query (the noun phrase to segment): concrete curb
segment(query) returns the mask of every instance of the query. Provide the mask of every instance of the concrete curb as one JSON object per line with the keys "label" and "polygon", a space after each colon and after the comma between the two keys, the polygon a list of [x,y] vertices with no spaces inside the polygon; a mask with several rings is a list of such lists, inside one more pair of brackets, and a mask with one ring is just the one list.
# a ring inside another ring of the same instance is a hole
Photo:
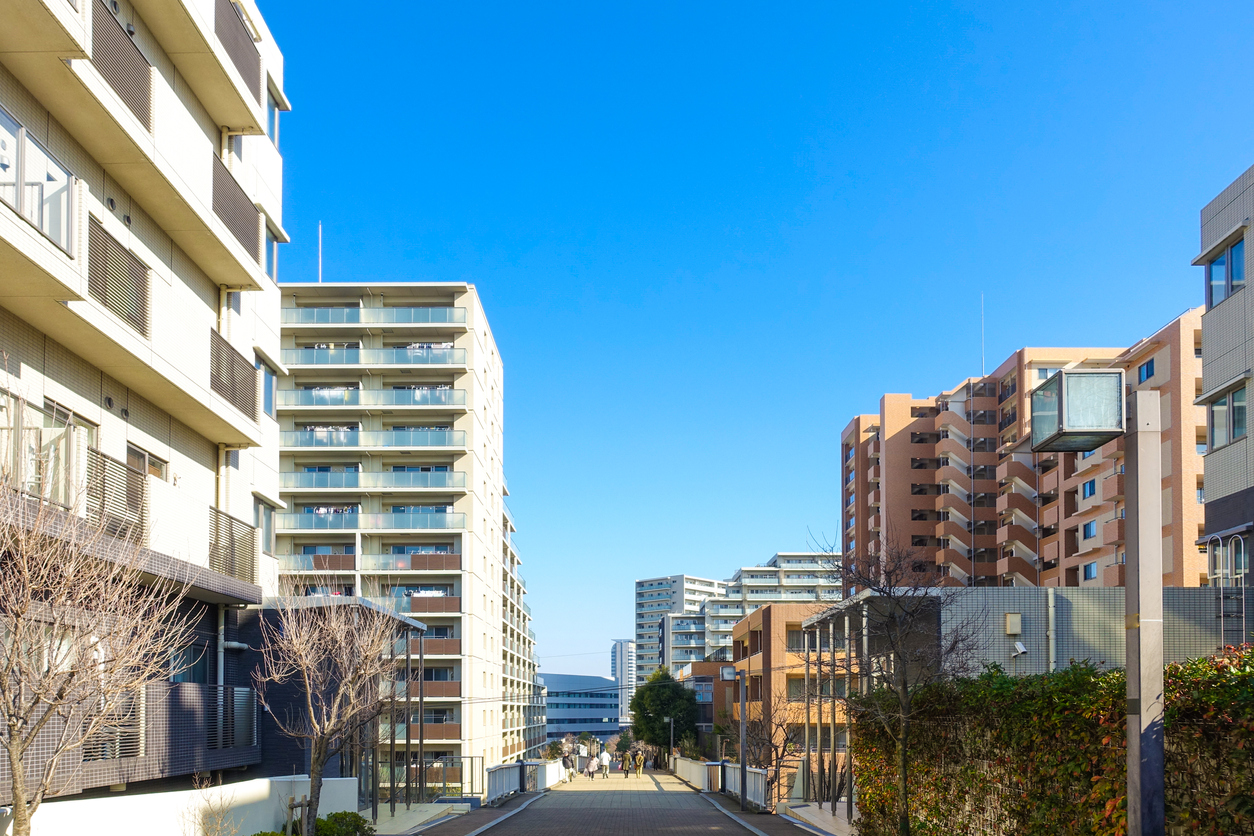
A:
{"label": "concrete curb", "polygon": [[532,798],[500,817],[464,835],[467,836],[478,836],[498,824],[521,812],[537,800],[544,797],[546,793],[541,793]]}
{"label": "concrete curb", "polygon": [[[729,811],[724,808],[716,801],[704,794],[699,794],[700,797],[704,799],[726,816],[749,831],[757,836],[767,836],[769,835],[744,821]],[[472,833],[467,836],[473,836]]]}

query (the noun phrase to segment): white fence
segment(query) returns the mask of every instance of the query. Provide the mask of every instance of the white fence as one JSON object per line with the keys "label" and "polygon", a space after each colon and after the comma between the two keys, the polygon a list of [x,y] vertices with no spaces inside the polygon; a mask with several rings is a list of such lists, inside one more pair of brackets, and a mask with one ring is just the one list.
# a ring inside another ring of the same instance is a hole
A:
{"label": "white fence", "polygon": [[[767,809],[767,771],[763,769],[749,768],[747,772],[746,801],[749,805],[755,806],[760,809]],[[725,771],[726,793],[736,798],[740,797],[741,768],[739,764],[725,764]]]}
{"label": "white fence", "polygon": [[485,801],[489,805],[514,793],[519,792],[522,781],[522,772],[526,767],[526,763],[512,763],[487,768],[487,793]]}
{"label": "white fence", "polygon": [[721,764],[717,762],[702,762],[680,757],[675,759],[675,774],[701,792],[718,792],[720,788],[720,778]]}
{"label": "white fence", "polygon": [[560,761],[529,761],[495,766],[487,769],[487,791],[485,803],[491,805],[517,792],[538,792],[548,789],[565,780],[566,772]]}

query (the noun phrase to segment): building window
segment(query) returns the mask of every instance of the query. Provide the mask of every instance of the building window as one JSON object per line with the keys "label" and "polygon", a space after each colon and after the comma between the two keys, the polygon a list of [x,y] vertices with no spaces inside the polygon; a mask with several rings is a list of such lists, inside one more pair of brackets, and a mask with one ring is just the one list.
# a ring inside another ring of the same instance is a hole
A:
{"label": "building window", "polygon": [[1046,380],[1061,369],[1058,368],[1052,368],[1042,367],[1037,369],[1037,378],[1040,382]]}
{"label": "building window", "polygon": [[255,366],[261,373],[263,413],[273,418],[277,418],[276,405],[277,373],[272,367],[257,356]]}
{"label": "building window", "polygon": [[264,258],[264,266],[266,274],[273,280],[277,282],[277,249],[279,242],[276,235],[267,227],[265,233]]}
{"label": "building window", "polygon": [[193,683],[206,684],[208,680],[208,656],[207,649],[204,645],[191,644],[175,650],[170,655],[170,682],[177,683]]}
{"label": "building window", "polygon": [[1097,561],[1086,563],[1083,567],[1083,576],[1084,580],[1095,580],[1097,577]]}
{"label": "building window", "polygon": [[1082,484],[1081,493],[1081,498],[1084,499],[1090,498],[1096,494],[1096,479],[1090,479]]}
{"label": "building window", "polygon": [[25,128],[5,111],[0,108],[0,201],[9,205],[68,254],[71,248],[72,176],[46,149],[29,135]]}
{"label": "building window", "polygon": [[279,142],[279,136],[278,132],[279,124],[279,116],[280,108],[273,92],[267,91],[267,134],[277,149]]}
{"label": "building window", "polygon": [[1154,375],[1154,360],[1150,359],[1138,367],[1138,383],[1143,383]]}
{"label": "building window", "polygon": [[1228,393],[1210,404],[1210,449],[1214,450],[1222,446],[1245,436],[1247,431],[1247,391],[1245,386]]}
{"label": "building window", "polygon": [[273,555],[275,551],[274,507],[258,499],[254,501],[255,523],[260,541],[262,553]]}
{"label": "building window", "polygon": [[147,475],[153,476],[164,481],[166,477],[167,463],[133,445],[127,445],[127,463],[130,467]]}
{"label": "building window", "polygon": [[1089,458],[1095,454],[1095,451],[1091,450],[1086,451],[1082,451],[1080,454],[1080,459],[1083,460]]}
{"label": "building window", "polygon": [[1206,265],[1207,299],[1207,308],[1213,307],[1243,288],[1244,284],[1244,243],[1242,239],[1233,243]]}
{"label": "building window", "polygon": [[1096,521],[1090,521],[1083,524],[1082,533],[1083,539],[1093,539],[1096,535]]}

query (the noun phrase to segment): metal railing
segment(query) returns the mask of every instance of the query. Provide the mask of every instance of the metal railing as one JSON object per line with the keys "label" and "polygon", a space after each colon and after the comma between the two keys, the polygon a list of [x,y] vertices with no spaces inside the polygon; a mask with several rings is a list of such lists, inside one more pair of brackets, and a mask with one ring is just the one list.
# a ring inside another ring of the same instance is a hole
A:
{"label": "metal railing", "polygon": [[215,0],[215,33],[231,61],[242,77],[247,87],[259,103],[263,103],[261,87],[261,71],[260,56],[252,35],[235,5],[231,0]]}
{"label": "metal railing", "polygon": [[258,380],[256,367],[212,327],[210,333],[210,388],[251,420],[258,421]]}
{"label": "metal railing", "polygon": [[457,430],[375,431],[347,430],[298,430],[280,432],[280,447],[323,448],[370,447],[464,447],[466,443],[466,432]]}
{"label": "metal railing", "polygon": [[680,757],[674,760],[676,776],[688,783],[700,792],[719,792],[721,776],[720,772],[722,764],[718,762],[711,762],[697,761]]}
{"label": "metal railing", "polygon": [[[749,767],[746,782],[746,803],[759,809],[767,809],[768,770]],[[740,764],[728,763],[723,765],[725,793],[739,799],[740,795],[741,768]]]}
{"label": "metal railing", "polygon": [[88,520],[109,535],[123,539],[138,545],[147,545],[148,506],[147,478],[144,473],[93,448],[88,448],[86,506]]}
{"label": "metal railing", "polygon": [[210,507],[209,568],[248,583],[256,583],[257,531],[254,527],[215,508]]}
{"label": "metal railing", "polygon": [[466,390],[445,388],[385,389],[371,389],[326,387],[322,388],[291,390],[279,390],[279,406],[449,406],[466,404]]}
{"label": "metal railing", "polygon": [[199,685],[205,694],[207,710],[206,744],[208,749],[215,750],[257,746],[256,713],[257,699],[253,688],[210,685]]}
{"label": "metal railing", "polygon": [[391,307],[375,308],[353,307],[305,307],[305,308],[282,308],[282,324],[431,324],[466,323],[466,309],[455,307]]}
{"label": "metal railing", "polygon": [[400,471],[368,472],[355,471],[351,472],[284,472],[279,475],[281,488],[294,489],[320,489],[433,488],[462,488],[466,486],[466,473],[451,471]]}
{"label": "metal railing", "polygon": [[101,0],[92,11],[92,64],[148,132],[152,130],[152,79],[151,66],[106,3]]}
{"label": "metal railing", "polygon": [[277,528],[283,531],[306,530],[441,530],[462,529],[466,528],[466,515],[462,513],[285,513],[276,515]]}
{"label": "metal railing", "polygon": [[336,348],[332,349],[310,348],[284,349],[281,353],[281,360],[286,365],[466,365],[466,350],[461,348],[412,348],[398,347],[372,349],[350,348]]}

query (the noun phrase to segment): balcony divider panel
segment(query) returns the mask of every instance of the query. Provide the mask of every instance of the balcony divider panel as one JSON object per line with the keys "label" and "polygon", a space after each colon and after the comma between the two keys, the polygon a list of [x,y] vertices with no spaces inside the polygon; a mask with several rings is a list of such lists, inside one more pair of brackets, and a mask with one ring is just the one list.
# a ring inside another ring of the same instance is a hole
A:
{"label": "balcony divider panel", "polygon": [[136,545],[146,545],[148,505],[147,478],[144,473],[93,448],[88,448],[86,507],[88,521],[108,534]]}
{"label": "balcony divider panel", "polygon": [[106,230],[100,221],[93,217],[88,221],[88,294],[145,337],[149,337],[149,293],[150,269]]}
{"label": "balcony divider panel", "polygon": [[151,66],[103,0],[98,0],[92,15],[92,64],[148,131],[152,132],[152,89]]}

